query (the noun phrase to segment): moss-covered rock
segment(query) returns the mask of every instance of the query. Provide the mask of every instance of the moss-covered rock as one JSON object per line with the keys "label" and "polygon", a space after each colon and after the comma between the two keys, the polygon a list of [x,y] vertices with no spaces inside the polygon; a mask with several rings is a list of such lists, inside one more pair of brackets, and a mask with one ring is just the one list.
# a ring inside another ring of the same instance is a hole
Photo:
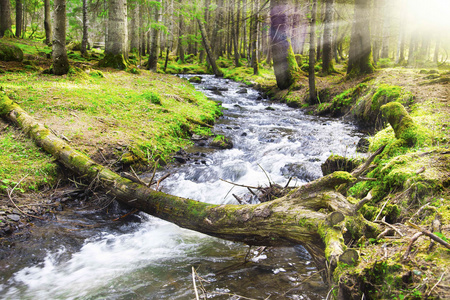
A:
{"label": "moss-covered rock", "polygon": [[0,45],[0,60],[3,61],[15,61],[19,62],[23,61],[23,56],[24,58],[23,52],[20,48],[14,45],[1,42]]}
{"label": "moss-covered rock", "polygon": [[361,159],[356,159],[348,158],[337,155],[332,155],[327,158],[327,159],[321,166],[322,171],[324,176],[332,173],[336,171],[343,171],[350,172],[355,168],[361,163]]}

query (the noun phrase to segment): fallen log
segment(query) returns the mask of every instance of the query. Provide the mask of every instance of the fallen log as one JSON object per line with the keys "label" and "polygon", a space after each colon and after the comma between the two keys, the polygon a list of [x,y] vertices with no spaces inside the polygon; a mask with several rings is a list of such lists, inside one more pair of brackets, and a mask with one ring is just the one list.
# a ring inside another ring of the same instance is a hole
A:
{"label": "fallen log", "polygon": [[3,94],[0,94],[0,115],[14,123],[33,138],[37,145],[53,155],[63,165],[90,180],[98,180],[100,186],[119,201],[154,216],[176,224],[181,227],[197,231],[211,236],[252,245],[275,246],[284,246],[303,245],[312,256],[319,270],[329,268],[327,274],[331,274],[338,261],[342,261],[348,264],[356,263],[358,259],[358,251],[346,248],[343,232],[350,232],[353,239],[357,239],[369,230],[376,236],[378,229],[376,225],[365,220],[342,194],[335,191],[336,186],[357,180],[347,172],[336,172],[304,185],[281,198],[255,205],[215,205],[175,196],[156,191],[143,184],[124,178],[72,148],[69,144],[59,138],[43,125],[37,122],[16,104]]}

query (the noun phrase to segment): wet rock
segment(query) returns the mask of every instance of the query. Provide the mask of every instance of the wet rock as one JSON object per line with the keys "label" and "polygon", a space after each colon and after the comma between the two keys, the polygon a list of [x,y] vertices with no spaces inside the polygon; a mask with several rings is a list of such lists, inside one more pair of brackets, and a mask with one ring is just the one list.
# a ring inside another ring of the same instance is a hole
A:
{"label": "wet rock", "polygon": [[242,136],[246,136],[249,135],[245,132],[244,132],[240,135]]}
{"label": "wet rock", "polygon": [[187,162],[186,158],[179,156],[175,156],[172,158],[174,158],[176,162],[183,164]]}
{"label": "wet rock", "polygon": [[194,76],[190,78],[189,81],[189,82],[194,83],[200,83],[202,82],[202,78],[199,76]]}
{"label": "wet rock", "polygon": [[16,214],[10,214],[6,216],[11,220],[15,222],[18,222],[20,220],[20,216]]}
{"label": "wet rock", "polygon": [[213,92],[212,90],[213,94],[220,96],[223,96],[223,93],[221,91],[217,90],[213,90]]}
{"label": "wet rock", "polygon": [[217,135],[209,144],[209,146],[212,147],[222,149],[229,149],[233,148],[233,144],[231,140],[231,139],[221,135]]}
{"label": "wet rock", "polygon": [[191,138],[191,140],[195,141],[206,140],[207,138],[207,137],[195,134],[193,134]]}
{"label": "wet rock", "polygon": [[276,110],[270,106],[269,106],[265,108],[265,110],[274,111]]}
{"label": "wet rock", "polygon": [[235,93],[240,94],[244,94],[248,93],[247,89],[245,88],[243,88],[239,90]]}
{"label": "wet rock", "polygon": [[280,169],[283,176],[285,176],[289,177],[294,176],[298,178],[303,180],[310,181],[317,179],[319,176],[315,174],[308,169],[308,166],[302,163],[289,163]]}
{"label": "wet rock", "polygon": [[356,147],[356,151],[362,153],[367,153],[369,148],[370,142],[365,138],[361,138],[358,142]]}

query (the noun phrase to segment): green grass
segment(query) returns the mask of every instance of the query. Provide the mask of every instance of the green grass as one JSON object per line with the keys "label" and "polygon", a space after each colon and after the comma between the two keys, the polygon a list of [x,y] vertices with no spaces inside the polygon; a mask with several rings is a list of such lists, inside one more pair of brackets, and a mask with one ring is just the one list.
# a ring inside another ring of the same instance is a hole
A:
{"label": "green grass", "polygon": [[0,122],[0,124],[4,129],[0,138],[0,193],[4,193],[8,188],[12,188],[22,180],[19,186],[15,189],[22,192],[29,191],[34,191],[43,186],[55,183],[57,169],[57,165],[52,157],[39,149],[32,141],[16,130],[9,126],[5,128],[5,123]]}

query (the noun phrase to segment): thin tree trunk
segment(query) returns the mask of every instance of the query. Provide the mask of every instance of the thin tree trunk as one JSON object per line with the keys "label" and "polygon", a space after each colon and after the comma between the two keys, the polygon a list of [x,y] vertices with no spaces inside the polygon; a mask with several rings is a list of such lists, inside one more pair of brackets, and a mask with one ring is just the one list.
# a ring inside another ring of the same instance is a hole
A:
{"label": "thin tree trunk", "polygon": [[83,56],[86,55],[87,51],[88,41],[88,16],[87,11],[88,9],[87,4],[87,0],[83,0],[83,8],[82,6],[83,14],[83,34],[81,46],[81,53]]}
{"label": "thin tree trunk", "polygon": [[11,34],[12,21],[11,18],[11,7],[10,0],[1,0],[0,5],[0,37],[3,37],[8,30]]}
{"label": "thin tree trunk", "polygon": [[217,76],[223,76],[223,74],[219,69],[217,66],[215,57],[213,51],[212,51],[210,43],[207,36],[205,28],[201,19],[197,18],[197,20],[201,34],[203,43],[208,57],[209,63],[210,63],[214,73]]}
{"label": "thin tree trunk", "polygon": [[254,0],[254,7],[252,21],[252,27],[251,54],[251,67],[253,68],[253,72],[254,76],[259,74],[258,53],[257,45],[258,39],[258,18],[259,0]]}
{"label": "thin tree trunk", "polygon": [[389,45],[391,29],[390,27],[391,17],[391,10],[390,1],[385,1],[384,5],[383,22],[383,34],[381,50],[381,58],[388,58],[389,56]]}
{"label": "thin tree trunk", "polygon": [[[174,25],[173,18],[170,18],[169,25],[168,41],[166,47],[166,57],[164,67],[164,72],[166,72],[167,67],[171,49],[173,49],[173,42],[174,38],[173,33]],[[168,9],[169,15],[173,15],[174,9],[174,0],[170,0]]]}
{"label": "thin tree trunk", "polygon": [[141,56],[145,56],[146,52],[146,37],[144,27],[144,10],[145,6],[143,4],[139,4],[139,25],[140,47],[140,54]]}
{"label": "thin tree trunk", "polygon": [[160,32],[159,27],[158,27],[161,22],[161,0],[156,0],[157,3],[154,8],[155,17],[155,21],[158,23],[152,30],[151,46],[147,69],[156,72],[157,70],[158,61],[160,46]]}
{"label": "thin tree trunk", "polygon": [[441,41],[440,35],[437,32],[437,37],[436,41],[434,54],[433,61],[434,63],[438,64],[439,62],[439,53]]}
{"label": "thin tree trunk", "polygon": [[[179,33],[178,52],[179,59],[183,64],[185,61],[184,42],[184,17],[180,12],[179,17]],[[180,7],[182,4],[182,0],[179,0]]]}
{"label": "thin tree trunk", "polygon": [[328,74],[333,73],[334,69],[332,61],[332,52],[333,46],[332,48],[333,41],[332,39],[333,25],[334,1],[335,0],[326,0],[325,5],[324,31],[323,36],[323,41],[322,64],[322,74]]}
{"label": "thin tree trunk", "polygon": [[16,26],[15,35],[17,38],[21,38],[22,37],[22,33],[23,15],[23,7],[22,0],[16,0]]}
{"label": "thin tree trunk", "polygon": [[316,20],[317,4],[317,0],[313,0],[311,11],[310,35],[310,39],[309,60],[309,103],[314,105],[317,101],[317,94],[315,84],[315,40],[316,40],[315,36]]}
{"label": "thin tree trunk", "polygon": [[56,75],[62,75],[67,74],[70,68],[67,55],[66,46],[66,0],[54,0],[55,14],[55,28],[53,45],[52,50],[53,72]]}
{"label": "thin tree trunk", "polygon": [[323,45],[322,36],[324,25],[325,6],[323,2],[325,1],[321,1],[321,2],[317,4],[320,5],[322,9],[321,8],[320,14],[320,18],[319,16],[316,16],[316,22],[317,24],[317,19],[320,19],[321,17],[322,22],[320,24],[315,26],[319,28],[318,29],[319,33],[317,34],[316,61],[318,61],[321,59],[322,55],[322,47]]}
{"label": "thin tree trunk", "polygon": [[244,58],[248,57],[246,56],[247,50],[246,52],[247,38],[247,0],[243,0],[242,17],[243,15],[243,30],[242,37],[243,35],[242,42],[242,52],[241,56]]}
{"label": "thin tree trunk", "polygon": [[240,65],[239,58],[240,60],[239,47],[239,23],[240,13],[239,4],[239,0],[233,0],[233,4],[231,5],[235,5],[237,2],[237,13],[235,21],[233,21],[233,30],[232,28],[233,35],[232,37],[234,45],[234,59],[235,67],[239,67]]}
{"label": "thin tree trunk", "polygon": [[45,43],[46,45],[50,45],[52,42],[52,29],[51,24],[50,5],[50,0],[44,0],[44,19],[45,37],[46,35]]}
{"label": "thin tree trunk", "polygon": [[139,48],[139,36],[140,22],[139,13],[140,15],[139,8],[139,2],[137,1],[133,1],[135,2],[131,2],[130,13],[130,52],[132,52],[137,53]]}

